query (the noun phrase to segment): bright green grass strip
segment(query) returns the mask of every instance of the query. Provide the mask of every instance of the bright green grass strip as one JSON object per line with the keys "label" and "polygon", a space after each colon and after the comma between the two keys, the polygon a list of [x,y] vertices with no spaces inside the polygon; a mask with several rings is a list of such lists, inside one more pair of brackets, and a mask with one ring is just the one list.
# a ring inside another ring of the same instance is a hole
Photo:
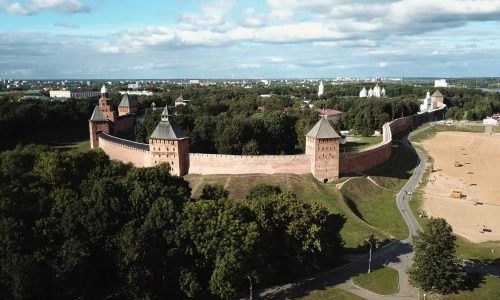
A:
{"label": "bright green grass strip", "polygon": [[396,270],[390,267],[384,267],[373,271],[370,273],[364,273],[352,278],[353,283],[358,286],[362,288],[381,295],[390,295],[394,294],[398,292],[398,274]]}
{"label": "bright green grass strip", "polygon": [[347,151],[345,152],[354,151],[359,151],[370,147],[378,144],[382,142],[382,135],[378,136],[374,136],[366,137],[360,136],[350,137],[354,139],[354,141],[341,145],[341,151]]}
{"label": "bright green grass strip", "polygon": [[361,300],[365,298],[363,298],[351,293],[337,288],[330,287],[324,290],[317,290],[312,292],[308,295],[301,298],[297,298],[297,299],[304,300],[328,300],[332,299],[339,300]]}

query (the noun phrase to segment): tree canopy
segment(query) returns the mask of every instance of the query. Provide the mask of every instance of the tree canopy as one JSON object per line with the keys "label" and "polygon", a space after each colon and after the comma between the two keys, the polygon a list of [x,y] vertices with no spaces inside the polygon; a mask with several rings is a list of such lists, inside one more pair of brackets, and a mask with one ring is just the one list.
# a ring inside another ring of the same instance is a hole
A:
{"label": "tree canopy", "polygon": [[462,268],[461,261],[455,256],[456,244],[456,236],[453,235],[451,226],[443,219],[439,218],[431,218],[425,226],[423,231],[418,233],[413,239],[415,252],[414,261],[408,271],[410,282],[413,286],[420,288],[426,291],[434,292],[442,294],[446,294],[457,291],[463,285],[465,274]]}
{"label": "tree canopy", "polygon": [[165,164],[149,168],[136,168],[129,164],[112,161],[101,151],[91,151],[83,153],[57,152],[41,146],[27,146],[0,153],[0,295],[8,299],[111,298],[138,298],[161,299],[170,298],[223,299],[234,298],[247,288],[249,275],[258,287],[293,279],[330,267],[341,259],[342,243],[339,234],[338,216],[330,214],[325,207],[309,202],[298,201],[294,195],[284,192],[257,196],[250,200],[229,200],[223,186],[205,186],[201,200],[191,199],[189,184],[181,178],[170,174],[169,166]]}

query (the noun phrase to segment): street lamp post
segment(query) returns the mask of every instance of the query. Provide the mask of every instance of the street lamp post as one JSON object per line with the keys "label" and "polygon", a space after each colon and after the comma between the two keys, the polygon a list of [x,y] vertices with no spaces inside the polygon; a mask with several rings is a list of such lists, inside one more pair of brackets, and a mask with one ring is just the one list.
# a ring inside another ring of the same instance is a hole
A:
{"label": "street lamp post", "polygon": [[252,300],[253,296],[252,294],[253,294],[252,279],[248,276],[246,277],[249,279],[250,283],[250,295],[249,299]]}
{"label": "street lamp post", "polygon": [[368,239],[364,239],[370,244],[369,258],[368,273],[372,272],[371,271],[371,264],[372,248],[372,244]]}

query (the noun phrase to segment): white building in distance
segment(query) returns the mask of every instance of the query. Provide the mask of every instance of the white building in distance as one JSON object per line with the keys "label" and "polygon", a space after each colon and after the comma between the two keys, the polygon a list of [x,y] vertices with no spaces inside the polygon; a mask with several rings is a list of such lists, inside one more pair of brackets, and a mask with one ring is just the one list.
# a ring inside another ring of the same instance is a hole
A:
{"label": "white building in distance", "polygon": [[494,117],[488,117],[484,119],[483,120],[483,124],[486,125],[499,125],[500,123],[500,119],[493,116]]}
{"label": "white building in distance", "polygon": [[321,81],[318,88],[318,98],[322,96],[324,93],[324,86],[322,81]]}
{"label": "white building in distance", "polygon": [[367,91],[365,87],[363,87],[359,94],[359,97],[362,98],[369,98],[373,97],[378,98],[387,96],[386,95],[386,93],[385,88],[381,88],[377,83],[373,89],[371,88]]}
{"label": "white building in distance", "polygon": [[438,79],[440,80],[435,80],[434,87],[447,87],[449,86],[446,80],[447,79]]}
{"label": "white building in distance", "polygon": [[50,98],[56,100],[65,100],[70,98],[79,99],[85,99],[98,96],[101,94],[99,91],[78,91],[76,92],[68,90],[50,90],[49,93]]}

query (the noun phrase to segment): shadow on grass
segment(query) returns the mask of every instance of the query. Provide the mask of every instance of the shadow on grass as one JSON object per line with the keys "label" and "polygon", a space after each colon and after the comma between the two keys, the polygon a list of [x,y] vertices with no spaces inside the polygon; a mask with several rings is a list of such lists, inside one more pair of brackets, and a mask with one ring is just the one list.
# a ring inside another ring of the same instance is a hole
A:
{"label": "shadow on grass", "polygon": [[[357,261],[347,264],[336,269],[319,274],[313,278],[310,278],[296,282],[297,283],[287,285],[260,296],[259,299],[297,299],[309,295],[311,292],[319,290],[326,290],[327,288],[348,282],[351,278],[363,273],[367,273],[368,261],[368,256],[366,255]],[[373,252],[371,268],[376,269],[391,263],[397,263],[401,261],[401,257],[409,254],[413,251],[411,244],[396,240],[389,245],[377,251]]]}
{"label": "shadow on grass", "polygon": [[471,291],[479,287],[480,285],[485,283],[485,275],[480,273],[467,273],[464,284],[463,288],[460,290],[465,291]]}

